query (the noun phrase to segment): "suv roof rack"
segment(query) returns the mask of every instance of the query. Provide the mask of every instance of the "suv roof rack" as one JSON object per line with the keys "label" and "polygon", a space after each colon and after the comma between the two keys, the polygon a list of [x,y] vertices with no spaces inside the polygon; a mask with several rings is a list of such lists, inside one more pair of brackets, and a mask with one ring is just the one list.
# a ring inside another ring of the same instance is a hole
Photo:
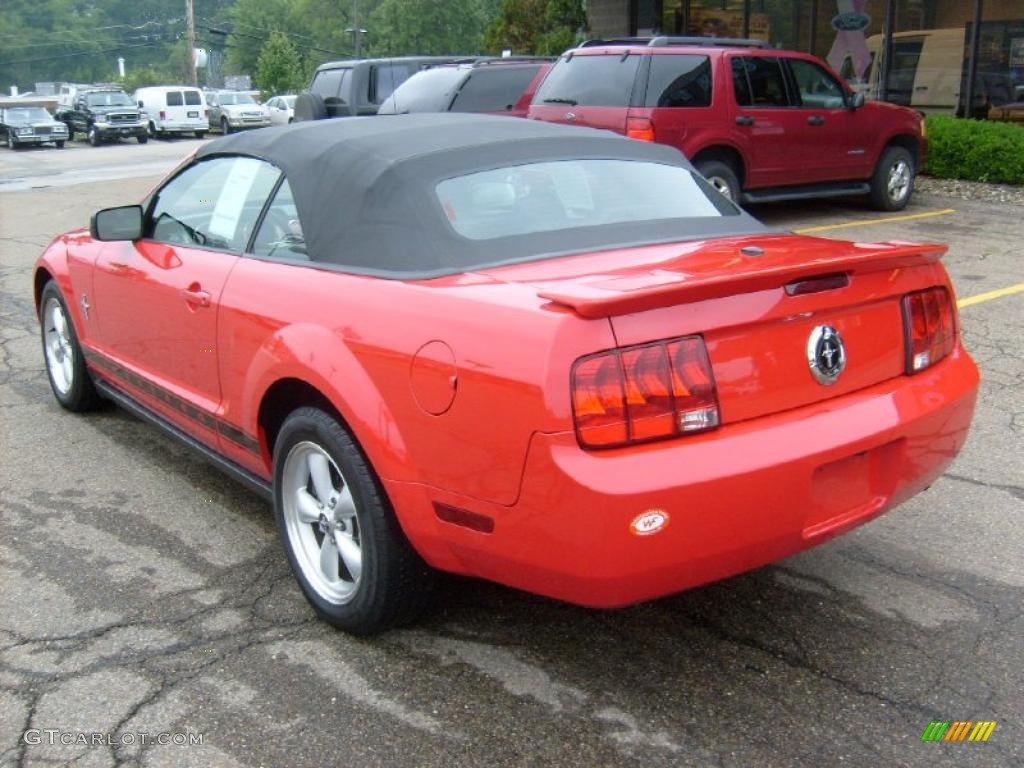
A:
{"label": "suv roof rack", "polygon": [[761,40],[746,38],[729,38],[690,36],[686,37],[674,36],[655,36],[653,37],[630,37],[587,40],[580,44],[580,48],[590,47],[640,45],[650,47],[673,46],[673,45],[686,46],[746,47],[761,48],[772,48],[771,43]]}

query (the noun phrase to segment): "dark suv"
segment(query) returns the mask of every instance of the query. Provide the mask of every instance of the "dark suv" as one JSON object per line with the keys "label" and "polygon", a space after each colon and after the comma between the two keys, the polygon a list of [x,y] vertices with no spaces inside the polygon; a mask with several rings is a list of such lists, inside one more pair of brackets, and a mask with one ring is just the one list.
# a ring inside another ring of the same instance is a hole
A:
{"label": "dark suv", "polygon": [[293,116],[296,121],[355,116],[375,115],[381,103],[391,95],[396,88],[412,75],[428,67],[458,61],[464,61],[466,57],[432,57],[428,56],[337,61],[320,65],[315,72],[308,92],[298,95]]}
{"label": "dark suv", "polygon": [[381,104],[377,114],[395,114],[429,112],[464,112],[501,114],[519,117],[525,117],[536,88],[552,65],[552,58],[519,58],[483,59],[475,62],[445,65],[430,68],[415,74],[399,86],[390,97]]}
{"label": "dark suv", "polygon": [[562,55],[537,91],[528,114],[530,118],[610,129],[631,137],[676,146],[728,198],[746,203],[812,197],[867,195],[878,209],[899,210],[907,205],[926,149],[923,118],[910,109],[880,102],[864,103],[863,95],[853,93],[827,65],[811,55],[773,49],[758,41],[662,37],[589,42]]}
{"label": "dark suv", "polygon": [[85,134],[90,144],[95,147],[100,145],[103,141],[134,137],[141,144],[148,141],[147,122],[141,114],[135,101],[120,88],[99,87],[79,90],[70,106],[57,111],[55,118],[67,124],[69,139],[73,140],[75,133]]}

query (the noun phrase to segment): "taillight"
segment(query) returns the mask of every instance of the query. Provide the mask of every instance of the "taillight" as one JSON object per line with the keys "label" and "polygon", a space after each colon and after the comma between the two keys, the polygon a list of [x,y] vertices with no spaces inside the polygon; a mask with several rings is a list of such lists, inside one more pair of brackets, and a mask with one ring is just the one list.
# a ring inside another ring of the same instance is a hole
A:
{"label": "taillight", "polygon": [[164,110],[160,110],[159,113],[159,119],[161,120],[165,120],[166,118],[166,113]]}
{"label": "taillight", "polygon": [[626,123],[626,136],[633,139],[650,142],[655,141],[655,135],[653,126],[649,118],[629,117]]}
{"label": "taillight", "polygon": [[667,438],[714,428],[719,425],[719,409],[715,382],[703,339],[694,336],[611,350],[582,358],[574,364],[572,375],[572,394],[575,428],[579,443],[586,448],[607,448]]}
{"label": "taillight", "polygon": [[908,374],[919,372],[933,365],[951,353],[955,342],[954,312],[950,296],[945,287],[937,287],[905,295],[903,299],[903,309],[906,356],[905,369]]}

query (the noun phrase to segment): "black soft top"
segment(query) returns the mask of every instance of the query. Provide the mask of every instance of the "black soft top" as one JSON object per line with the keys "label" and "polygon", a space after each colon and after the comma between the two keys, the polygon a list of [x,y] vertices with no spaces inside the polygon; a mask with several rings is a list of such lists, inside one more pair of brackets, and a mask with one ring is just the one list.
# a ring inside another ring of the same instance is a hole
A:
{"label": "black soft top", "polygon": [[230,135],[199,148],[197,158],[225,155],[244,155],[263,159],[280,168],[291,186],[310,259],[349,271],[396,278],[426,278],[502,264],[586,251],[765,231],[759,222],[728,203],[721,217],[670,219],[568,229],[478,241],[460,236],[449,224],[433,188],[442,180],[506,166],[565,159],[618,159],[651,162],[693,169],[680,152],[668,146],[632,140],[611,132],[509,117],[450,113],[382,116],[308,122]]}

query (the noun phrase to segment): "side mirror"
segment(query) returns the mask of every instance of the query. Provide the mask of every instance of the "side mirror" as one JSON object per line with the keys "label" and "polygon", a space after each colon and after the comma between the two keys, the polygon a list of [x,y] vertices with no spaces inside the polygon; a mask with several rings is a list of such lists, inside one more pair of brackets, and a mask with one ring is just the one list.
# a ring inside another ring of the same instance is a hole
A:
{"label": "side mirror", "polygon": [[138,100],[137,104],[139,108],[143,108],[144,107],[144,103],[142,100]]}
{"label": "side mirror", "polygon": [[90,235],[94,240],[103,241],[133,241],[142,238],[143,222],[143,212],[140,204],[113,208],[103,209],[93,215],[90,222]]}
{"label": "side mirror", "polygon": [[865,104],[865,97],[864,92],[861,91],[854,93],[850,101],[850,107],[853,109],[857,109],[861,107]]}

